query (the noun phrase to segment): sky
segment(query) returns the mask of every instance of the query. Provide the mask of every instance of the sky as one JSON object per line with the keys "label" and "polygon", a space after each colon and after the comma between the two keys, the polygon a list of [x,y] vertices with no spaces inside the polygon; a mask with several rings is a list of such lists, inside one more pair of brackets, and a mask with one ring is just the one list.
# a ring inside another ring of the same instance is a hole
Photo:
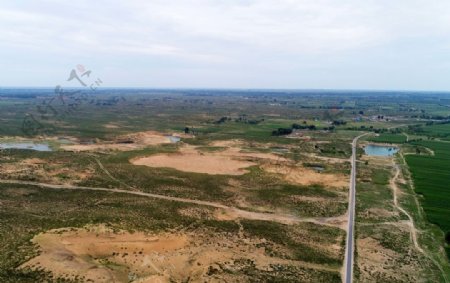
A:
{"label": "sky", "polygon": [[78,64],[91,71],[91,79],[101,79],[103,87],[201,88],[316,89],[433,90],[450,91],[450,0],[195,0],[122,0],[96,1],[18,0],[12,1],[0,0],[0,87],[50,86],[72,84],[74,80],[67,82],[70,73]]}

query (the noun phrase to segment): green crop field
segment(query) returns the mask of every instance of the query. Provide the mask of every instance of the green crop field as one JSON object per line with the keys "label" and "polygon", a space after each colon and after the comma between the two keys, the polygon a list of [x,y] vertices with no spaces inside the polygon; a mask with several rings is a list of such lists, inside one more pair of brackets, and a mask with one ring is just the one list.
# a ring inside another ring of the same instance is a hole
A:
{"label": "green crop field", "polygon": [[450,140],[450,124],[446,123],[448,124],[437,124],[425,127],[424,126],[424,131],[425,133],[436,137],[441,138],[445,140]]}
{"label": "green crop field", "polygon": [[[406,160],[410,168],[414,181],[416,192],[423,195],[422,204],[425,211],[430,222],[436,224],[448,235],[450,232],[450,183],[450,143],[433,141],[425,141],[415,143],[415,144],[427,147],[434,151],[435,156],[413,155],[407,155]],[[450,247],[446,247],[447,254],[450,258]]]}
{"label": "green crop field", "polygon": [[373,137],[369,139],[369,141],[383,143],[405,143],[406,141],[406,136],[401,134],[380,134],[379,136]]}

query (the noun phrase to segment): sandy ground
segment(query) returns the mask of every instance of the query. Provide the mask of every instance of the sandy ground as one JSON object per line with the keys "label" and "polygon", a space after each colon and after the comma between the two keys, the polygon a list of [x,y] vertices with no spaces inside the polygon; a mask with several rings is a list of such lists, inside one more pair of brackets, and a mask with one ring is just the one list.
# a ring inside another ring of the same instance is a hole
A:
{"label": "sandy ground", "polygon": [[241,175],[248,172],[244,169],[257,164],[258,160],[264,159],[273,160],[285,160],[285,159],[275,154],[254,152],[242,152],[240,148],[234,147],[228,148],[222,151],[216,152],[209,152],[207,153],[198,151],[195,147],[186,145],[180,148],[179,152],[171,154],[158,154],[145,157],[140,157],[132,159],[130,162],[135,165],[143,165],[151,167],[164,167],[173,168],[182,171],[189,172],[213,174],[236,175]]}
{"label": "sandy ground", "polygon": [[321,156],[316,154],[308,153],[302,153],[302,155],[307,156],[307,157],[316,159],[324,161],[331,164],[336,163],[344,163],[349,162],[349,159],[338,158]]}
{"label": "sandy ground", "polygon": [[267,256],[261,244],[267,241],[263,239],[246,239],[239,235],[206,235],[202,233],[183,233],[179,232],[156,234],[147,234],[139,232],[130,233],[123,231],[113,231],[103,226],[92,226],[82,229],[71,228],[52,230],[35,236],[32,241],[38,245],[41,252],[40,255],[23,264],[20,268],[40,268],[52,272],[54,276],[72,279],[79,277],[82,281],[101,282],[182,282],[187,278],[192,282],[211,282],[211,271],[218,271],[228,277],[215,282],[239,282],[238,278],[233,278],[233,273],[243,268],[241,260],[248,260],[252,262],[257,270],[271,270],[271,264],[285,264],[306,266],[310,268],[327,269],[326,267],[309,263],[288,260]]}
{"label": "sandy ground", "polygon": [[417,262],[412,261],[406,264],[400,260],[405,256],[390,249],[387,249],[380,244],[380,242],[372,238],[366,238],[362,239],[357,239],[356,243],[358,250],[358,265],[361,273],[360,278],[360,282],[373,282],[379,275],[388,278],[394,282],[404,282],[408,275],[414,277],[418,270],[420,270],[420,266],[417,266]]}
{"label": "sandy ground", "polygon": [[195,147],[186,145],[180,148],[179,152],[170,154],[158,154],[145,157],[135,158],[129,161],[135,165],[142,165],[152,167],[164,167],[173,168],[181,171],[188,172],[231,175],[241,175],[247,172],[246,168],[256,165],[260,165],[267,172],[279,174],[288,182],[303,185],[319,184],[331,187],[336,187],[340,188],[348,186],[348,177],[341,174],[319,173],[312,169],[292,165],[292,166],[287,165],[288,160],[276,154],[271,153],[251,152],[242,151],[238,146],[240,141],[230,140],[232,141],[217,141],[212,144],[214,146],[231,146],[221,151],[213,152],[200,152]]}
{"label": "sandy ground", "polygon": [[[69,151],[109,151],[113,150],[126,151],[138,149],[148,146],[154,145],[167,144],[172,142],[169,137],[171,134],[165,135],[161,133],[152,131],[145,132],[140,132],[127,135],[119,136],[113,141],[109,142],[105,142],[93,144],[82,144],[66,145],[62,145],[60,148]],[[173,134],[173,136],[180,137],[186,135],[177,134]]]}
{"label": "sandy ground", "polygon": [[256,164],[252,162],[234,160],[228,157],[220,156],[203,155],[195,154],[159,154],[141,158],[134,159],[130,162],[135,165],[143,165],[151,167],[167,167],[176,169],[181,171],[199,173],[233,175],[241,175],[247,172],[247,171],[243,169]]}
{"label": "sandy ground", "polygon": [[67,167],[62,163],[58,163],[50,164],[46,161],[38,158],[28,158],[15,163],[6,163],[0,164],[0,177],[5,178],[22,178],[28,176],[34,176],[44,181],[56,183],[74,184],[88,178],[94,174],[95,170],[92,166],[86,166],[83,170],[75,171],[72,169]]}
{"label": "sandy ground", "polygon": [[340,188],[348,186],[348,176],[337,174],[324,173],[320,173],[312,169],[307,168],[298,166],[294,166],[267,164],[265,164],[261,167],[268,172],[273,173],[279,174],[288,182],[307,186],[305,185],[320,184],[329,187],[333,187]]}

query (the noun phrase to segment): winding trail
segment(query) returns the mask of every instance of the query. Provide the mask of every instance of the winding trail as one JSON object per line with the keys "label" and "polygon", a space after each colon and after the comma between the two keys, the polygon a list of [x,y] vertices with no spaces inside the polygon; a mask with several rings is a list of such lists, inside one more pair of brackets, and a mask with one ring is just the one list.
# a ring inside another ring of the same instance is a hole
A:
{"label": "winding trail", "polygon": [[136,188],[129,185],[117,179],[108,171],[97,157],[93,155],[89,155],[92,156],[103,172],[114,181],[127,187],[133,190],[137,190]]}
{"label": "winding trail", "polygon": [[[394,206],[400,211],[407,216],[408,220],[407,219],[406,223],[410,228],[411,238],[415,248],[427,258],[434,263],[434,264],[441,272],[443,278],[446,283],[450,282],[448,276],[441,266],[438,261],[421,248],[418,242],[417,238],[418,230],[415,226],[412,216],[404,209],[398,204],[398,199],[397,195],[400,190],[397,184],[397,182],[400,172],[400,167],[393,159],[393,166],[395,169],[395,174],[390,181],[390,185],[393,191],[393,198]],[[421,214],[420,205],[416,197],[413,197],[419,213],[419,217],[423,217]],[[402,154],[400,155],[405,165],[406,162]]]}
{"label": "winding trail", "polygon": [[134,195],[171,201],[194,204],[222,209],[230,215],[236,218],[241,218],[253,220],[260,220],[277,222],[285,224],[310,223],[341,228],[343,220],[342,216],[334,217],[308,217],[304,218],[293,215],[285,214],[280,214],[264,213],[248,211],[229,206],[214,202],[169,196],[150,193],[113,188],[90,187],[70,185],[60,185],[26,181],[16,180],[0,180],[0,183],[37,186],[42,188],[53,189],[83,190],[92,191],[100,191],[112,193],[116,193]]}
{"label": "winding trail", "polygon": [[398,187],[397,182],[398,178],[400,174],[400,170],[399,165],[394,162],[396,161],[393,161],[393,166],[395,170],[395,174],[394,175],[390,180],[390,187],[392,188],[393,194],[393,199],[394,207],[400,211],[405,215],[406,215],[408,219],[407,224],[410,228],[411,238],[414,245],[417,250],[423,254],[424,254],[424,250],[419,246],[417,238],[417,230],[414,224],[414,222],[412,216],[404,209],[398,204],[398,198],[397,196],[400,190]]}

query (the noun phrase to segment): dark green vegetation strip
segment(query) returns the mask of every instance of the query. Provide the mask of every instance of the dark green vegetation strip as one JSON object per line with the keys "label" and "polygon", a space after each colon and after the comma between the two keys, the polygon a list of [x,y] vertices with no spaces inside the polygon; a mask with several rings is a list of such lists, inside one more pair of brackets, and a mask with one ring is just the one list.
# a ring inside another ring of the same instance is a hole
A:
{"label": "dark green vegetation strip", "polygon": [[[413,155],[407,155],[406,159],[414,180],[415,189],[417,193],[423,195],[422,204],[425,211],[430,222],[438,225],[446,234],[450,233],[450,169],[450,143],[433,141],[422,141],[414,144],[427,147],[431,149],[435,152],[435,156]],[[450,248],[447,242],[446,251],[450,259]]]}
{"label": "dark green vegetation strip", "polygon": [[405,143],[406,141],[406,136],[401,134],[380,134],[379,136],[373,137],[369,139],[369,141],[383,143]]}
{"label": "dark green vegetation strip", "polygon": [[440,122],[442,123],[434,123],[430,125],[423,126],[414,128],[413,129],[416,134],[425,135],[430,137],[437,138],[444,140],[450,141],[450,123],[448,122],[444,122],[446,123]]}

